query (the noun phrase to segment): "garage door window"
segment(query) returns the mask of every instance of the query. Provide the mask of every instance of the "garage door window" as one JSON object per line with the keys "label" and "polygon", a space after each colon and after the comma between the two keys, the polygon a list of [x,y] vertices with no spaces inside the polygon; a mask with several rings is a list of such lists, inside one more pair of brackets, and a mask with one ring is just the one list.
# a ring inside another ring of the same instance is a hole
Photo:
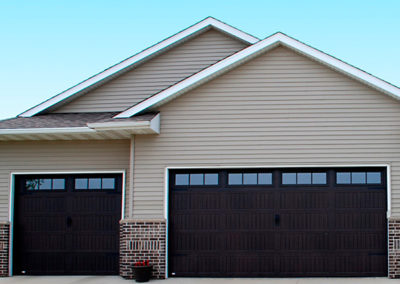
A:
{"label": "garage door window", "polygon": [[48,178],[44,178],[42,179],[27,179],[25,183],[25,186],[26,190],[30,191],[41,190],[64,190],[65,188],[65,179],[58,178],[56,179]]}
{"label": "garage door window", "polygon": [[282,173],[282,184],[285,185],[323,185],[327,184],[327,176],[325,172],[301,172],[297,173]]}
{"label": "garage door window", "polygon": [[381,184],[381,173],[379,172],[337,172],[336,175],[336,183],[339,184]]}
{"label": "garage door window", "polygon": [[95,177],[97,178],[76,178],[75,181],[75,189],[78,190],[111,190],[115,189],[115,178],[99,178]]}
{"label": "garage door window", "polygon": [[207,186],[218,185],[219,183],[219,177],[218,173],[194,173],[190,174],[176,174],[175,177],[175,185],[180,186]]}
{"label": "garage door window", "polygon": [[229,173],[228,178],[228,184],[231,185],[272,185],[272,173]]}

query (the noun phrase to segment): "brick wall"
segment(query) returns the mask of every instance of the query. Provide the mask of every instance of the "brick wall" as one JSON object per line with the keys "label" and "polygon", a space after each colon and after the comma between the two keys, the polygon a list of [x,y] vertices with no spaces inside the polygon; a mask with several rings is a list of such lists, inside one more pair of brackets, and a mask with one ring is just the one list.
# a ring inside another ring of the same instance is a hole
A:
{"label": "brick wall", "polygon": [[392,218],[388,221],[388,233],[389,261],[389,278],[400,278],[400,218],[396,219]]}
{"label": "brick wall", "polygon": [[166,224],[165,220],[130,220],[126,219],[121,221],[120,226],[120,275],[125,278],[132,279],[133,277],[132,267],[135,262],[145,260],[149,260],[152,265],[153,263],[153,278],[162,279],[166,277],[165,273],[166,265]]}
{"label": "brick wall", "polygon": [[9,266],[9,227],[10,227],[8,223],[0,223],[0,277],[8,276],[9,274],[9,270],[8,272]]}

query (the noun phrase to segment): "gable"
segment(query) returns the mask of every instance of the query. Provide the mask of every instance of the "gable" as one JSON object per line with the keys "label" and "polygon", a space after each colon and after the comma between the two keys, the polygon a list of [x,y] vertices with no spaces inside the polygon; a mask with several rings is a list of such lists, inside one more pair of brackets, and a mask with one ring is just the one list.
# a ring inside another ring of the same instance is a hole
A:
{"label": "gable", "polygon": [[[282,118],[302,116],[312,112],[316,117],[328,115],[340,117],[347,114],[352,116],[378,113],[400,117],[400,104],[397,100],[328,67],[293,51],[285,47],[279,46],[224,74],[208,82],[157,108],[162,114],[165,121],[166,112],[177,112],[177,116],[193,115],[194,119],[208,119],[212,113],[217,117],[222,117],[225,112],[230,117],[244,118],[247,114],[251,116],[255,113],[261,116],[271,117],[275,114]],[[192,119],[185,116],[189,121]]]}
{"label": "gable", "polygon": [[136,104],[154,94],[193,74],[226,57],[244,48],[247,44],[232,37],[228,36],[217,30],[211,29],[193,38],[154,58],[130,71],[60,107],[52,112],[64,113],[73,112],[99,112],[122,111],[131,106]]}

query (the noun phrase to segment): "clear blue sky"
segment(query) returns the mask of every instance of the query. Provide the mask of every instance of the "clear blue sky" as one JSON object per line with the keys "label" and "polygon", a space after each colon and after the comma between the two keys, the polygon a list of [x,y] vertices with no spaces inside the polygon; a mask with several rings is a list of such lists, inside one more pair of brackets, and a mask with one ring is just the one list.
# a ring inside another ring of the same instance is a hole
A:
{"label": "clear blue sky", "polygon": [[200,0],[196,1],[156,0],[30,0],[0,0],[0,119],[14,116],[83,80],[208,16],[212,16],[258,37],[263,38],[278,31],[285,33],[396,85],[400,87],[400,1],[370,0],[295,1],[249,0]]}

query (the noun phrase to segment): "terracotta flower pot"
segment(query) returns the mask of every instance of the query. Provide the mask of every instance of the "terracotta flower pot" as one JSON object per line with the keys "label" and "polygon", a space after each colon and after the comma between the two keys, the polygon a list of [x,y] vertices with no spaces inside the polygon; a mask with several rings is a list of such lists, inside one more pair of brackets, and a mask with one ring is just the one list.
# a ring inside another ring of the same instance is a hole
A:
{"label": "terracotta flower pot", "polygon": [[133,267],[134,277],[137,283],[138,282],[148,282],[150,279],[152,274],[153,266],[151,265],[147,265],[149,266],[135,266]]}

